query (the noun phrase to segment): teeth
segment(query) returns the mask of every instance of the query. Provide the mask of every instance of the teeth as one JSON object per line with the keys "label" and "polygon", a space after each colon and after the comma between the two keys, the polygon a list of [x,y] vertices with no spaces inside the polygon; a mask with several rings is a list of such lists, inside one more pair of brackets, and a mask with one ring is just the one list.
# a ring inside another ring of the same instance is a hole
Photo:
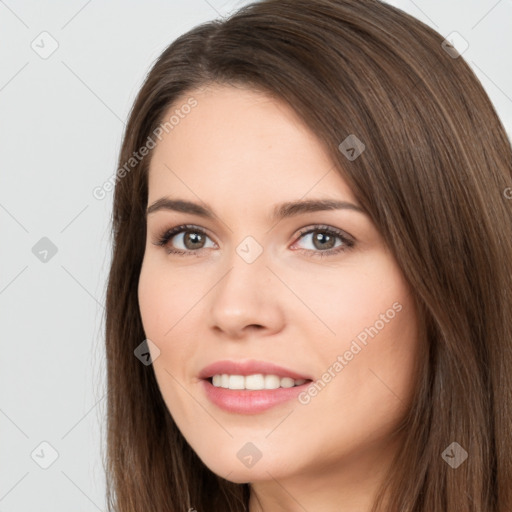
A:
{"label": "teeth", "polygon": [[288,388],[301,385],[305,383],[306,379],[294,379],[287,377],[280,377],[276,375],[272,375],[254,374],[245,376],[239,375],[217,374],[212,377],[212,382],[213,386],[236,390],[241,390],[245,389],[250,390],[258,390],[284,388]]}
{"label": "teeth", "polygon": [[230,375],[229,378],[229,389],[245,389],[245,379],[243,376],[237,375]]}

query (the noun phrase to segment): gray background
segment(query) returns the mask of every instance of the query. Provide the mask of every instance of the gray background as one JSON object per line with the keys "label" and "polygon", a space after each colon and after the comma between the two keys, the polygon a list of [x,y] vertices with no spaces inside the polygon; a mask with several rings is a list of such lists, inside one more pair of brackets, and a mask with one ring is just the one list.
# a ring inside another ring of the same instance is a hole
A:
{"label": "gray background", "polygon": [[[151,64],[173,39],[201,22],[228,14],[232,9],[247,2],[204,0],[132,2],[88,0],[44,2],[0,0],[0,125],[1,185],[0,192],[0,219],[3,236],[0,257],[0,310],[2,330],[0,364],[0,512],[56,512],[105,510],[102,455],[105,409],[105,393],[103,321],[106,280],[110,260],[109,229],[112,193],[100,201],[92,197],[93,188],[101,185],[114,173],[123,130],[133,100]],[[508,132],[512,134],[512,76],[509,65],[512,46],[512,0],[398,0],[390,2],[432,26],[445,37],[456,30],[470,45],[463,55],[473,68],[498,110]]]}

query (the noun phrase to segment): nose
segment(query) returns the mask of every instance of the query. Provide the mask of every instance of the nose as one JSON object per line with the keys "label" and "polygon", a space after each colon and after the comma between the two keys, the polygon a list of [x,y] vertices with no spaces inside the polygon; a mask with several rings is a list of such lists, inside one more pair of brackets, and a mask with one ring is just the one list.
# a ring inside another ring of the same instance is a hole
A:
{"label": "nose", "polygon": [[210,299],[209,316],[211,328],[222,333],[227,337],[238,340],[257,333],[261,336],[279,332],[284,326],[284,312],[281,300],[283,292],[283,285],[270,269],[264,251],[252,264],[246,261],[235,252],[230,261],[230,267],[209,295]]}

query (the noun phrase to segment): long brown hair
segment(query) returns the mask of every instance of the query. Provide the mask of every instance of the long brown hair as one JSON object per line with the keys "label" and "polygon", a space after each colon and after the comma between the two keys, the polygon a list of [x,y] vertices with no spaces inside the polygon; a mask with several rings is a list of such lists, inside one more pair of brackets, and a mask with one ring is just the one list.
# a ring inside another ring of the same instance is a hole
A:
{"label": "long brown hair", "polygon": [[[176,426],[162,399],[152,367],[143,365],[133,352],[145,338],[137,298],[138,281],[145,248],[148,167],[151,155],[125,165],[153,137],[171,106],[177,106],[198,88],[214,83],[244,86],[267,93],[289,104],[319,139],[384,238],[414,292],[427,349],[419,365],[417,392],[402,426],[406,437],[373,510],[389,499],[393,510],[404,512],[510,512],[512,508],[512,214],[512,147],[505,131],[485,91],[463,58],[448,50],[440,34],[400,10],[376,0],[267,0],[245,6],[231,17],[202,24],[178,38],[159,57],[145,80],[131,112],[119,158],[112,222],[113,252],[106,300],[106,346],[108,390],[106,474],[109,509],[117,512],[166,511],[248,511],[249,485],[229,482],[210,471],[192,450]],[[365,143],[365,151],[356,159],[348,159],[337,146],[351,134]],[[469,455],[457,469],[446,462],[445,450],[456,441]]]}

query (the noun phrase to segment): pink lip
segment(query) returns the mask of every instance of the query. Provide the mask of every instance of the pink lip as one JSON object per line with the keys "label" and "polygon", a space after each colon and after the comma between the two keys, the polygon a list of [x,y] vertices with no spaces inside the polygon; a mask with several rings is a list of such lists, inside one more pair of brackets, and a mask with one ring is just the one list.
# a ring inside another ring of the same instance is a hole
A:
{"label": "pink lip", "polygon": [[244,376],[254,374],[274,374],[280,377],[289,377],[295,379],[301,379],[312,380],[312,377],[308,376],[268,362],[254,360],[236,361],[222,360],[209,365],[203,368],[199,374],[199,378],[203,379],[207,379],[217,374],[243,375]]}
{"label": "pink lip", "polygon": [[[252,360],[242,361],[225,361],[218,361],[203,368],[199,375],[205,394],[210,401],[222,409],[232,413],[247,414],[256,414],[297,397],[311,382],[311,377],[268,362]],[[258,373],[278,375],[280,377],[289,377],[295,379],[304,379],[308,381],[303,384],[289,388],[281,388],[270,390],[233,390],[213,386],[209,379],[214,375],[220,374],[241,375],[245,376]]]}
{"label": "pink lip", "polygon": [[281,388],[270,390],[232,390],[220,387],[216,387],[211,384],[209,380],[202,380],[201,383],[208,399],[217,406],[224,410],[232,413],[245,414],[256,414],[295,398],[312,383],[308,381],[302,385],[289,388]]}

